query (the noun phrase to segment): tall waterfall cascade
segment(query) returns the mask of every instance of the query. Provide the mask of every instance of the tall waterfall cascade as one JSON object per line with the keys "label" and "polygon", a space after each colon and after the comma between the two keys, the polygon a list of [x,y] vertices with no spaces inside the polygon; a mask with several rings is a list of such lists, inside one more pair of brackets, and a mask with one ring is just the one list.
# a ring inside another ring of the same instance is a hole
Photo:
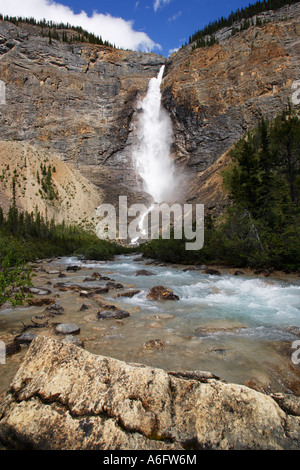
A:
{"label": "tall waterfall cascade", "polygon": [[132,155],[136,170],[143,181],[144,187],[144,191],[151,195],[155,203],[167,202],[172,196],[174,190],[175,184],[174,166],[170,157],[170,150],[173,139],[173,135],[171,119],[166,111],[162,106],[160,88],[165,67],[163,64],[157,76],[150,80],[147,93],[144,99],[138,104],[139,118],[137,124],[137,144],[134,149]]}
{"label": "tall waterfall cascade", "polygon": [[[136,128],[137,143],[134,148],[132,155],[133,161],[138,175],[142,178],[143,184],[143,190],[153,198],[154,203],[168,202],[172,200],[174,191],[176,186],[175,181],[175,169],[170,154],[170,150],[173,139],[173,133],[171,120],[168,114],[162,105],[162,98],[160,89],[165,67],[164,64],[160,69],[158,75],[150,80],[147,93],[144,99],[139,102],[137,108],[139,113]],[[146,218],[155,205],[153,204],[140,216],[139,228],[144,236],[146,233],[143,227]],[[137,239],[131,241],[135,243]]]}

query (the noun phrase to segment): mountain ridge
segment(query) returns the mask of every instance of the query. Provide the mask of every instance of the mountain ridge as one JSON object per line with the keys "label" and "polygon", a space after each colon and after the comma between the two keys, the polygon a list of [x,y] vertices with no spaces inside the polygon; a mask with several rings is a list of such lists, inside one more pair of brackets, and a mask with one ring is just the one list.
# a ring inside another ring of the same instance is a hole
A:
{"label": "mountain ridge", "polygon": [[[226,28],[218,32],[218,44],[193,50],[190,44],[167,59],[157,54],[118,50],[111,47],[84,43],[70,44],[53,39],[50,45],[48,39],[30,35],[30,24],[23,28],[0,20],[0,80],[5,84],[6,104],[0,106],[1,140],[30,144],[41,151],[47,151],[71,165],[98,190],[102,200],[117,205],[119,195],[127,195],[129,204],[149,201],[148,195],[139,189],[139,178],[132,163],[131,152],[135,142],[134,124],[137,114],[137,103],[145,95],[150,78],[156,76],[162,64],[166,66],[161,88],[163,103],[172,118],[174,139],[170,154],[182,176],[184,192],[179,202],[193,201],[204,204],[217,213],[222,212],[227,202],[226,195],[222,187],[222,170],[228,159],[222,158],[244,133],[255,126],[262,116],[272,118],[286,106],[292,95],[292,86],[299,78],[299,36],[300,2],[273,12],[267,12],[269,21],[261,26],[254,25],[232,36]],[[207,176],[214,173],[212,182]]]}

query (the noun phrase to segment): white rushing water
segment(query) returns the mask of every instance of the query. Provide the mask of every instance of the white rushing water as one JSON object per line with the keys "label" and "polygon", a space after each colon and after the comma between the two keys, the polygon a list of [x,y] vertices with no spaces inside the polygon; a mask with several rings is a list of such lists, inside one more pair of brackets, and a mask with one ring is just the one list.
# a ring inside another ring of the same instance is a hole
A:
{"label": "white rushing water", "polygon": [[160,203],[171,198],[175,185],[174,167],[170,157],[170,148],[173,140],[173,136],[171,120],[168,114],[162,106],[160,88],[165,66],[162,66],[157,77],[155,77],[150,80],[146,97],[139,103],[138,110],[140,112],[137,127],[137,136],[138,142],[133,152],[133,159],[138,173],[144,181],[144,190],[153,197],[155,203]]}
{"label": "white rushing water", "polygon": [[[299,374],[291,362],[292,342],[299,339],[300,323],[300,282],[296,278],[293,283],[270,278],[259,278],[245,275],[235,276],[228,273],[220,276],[203,274],[200,270],[184,271],[183,267],[151,265],[145,268],[153,274],[148,276],[136,276],[136,271],[142,268],[144,263],[137,260],[135,255],[118,257],[114,260],[103,264],[91,263],[78,263],[83,267],[94,269],[102,274],[107,275],[128,288],[140,289],[139,293],[130,298],[118,298],[115,291],[110,291],[105,298],[130,313],[131,317],[119,323],[109,322],[99,324],[102,341],[88,344],[93,352],[132,362],[137,362],[169,370],[208,370],[231,382],[245,383],[252,377],[276,391],[290,391],[290,383],[299,383]],[[179,297],[178,301],[155,302],[146,298],[150,288],[156,285],[163,285],[172,289]],[[144,342],[158,338],[166,343],[165,349],[156,351],[148,351],[143,348]],[[82,335],[94,335],[97,327],[97,322],[82,324]],[[78,260],[74,259],[64,260],[69,264],[77,264]],[[81,273],[82,278],[87,274]]]}
{"label": "white rushing water", "polygon": [[[102,270],[111,272],[114,278],[118,282],[129,284],[142,291],[132,299],[123,299],[123,302],[129,305],[139,305],[144,312],[156,310],[160,313],[171,313],[179,322],[178,326],[183,333],[188,324],[199,326],[196,322],[213,322],[221,320],[236,321],[243,324],[244,328],[237,333],[245,336],[252,335],[254,328],[258,336],[267,339],[278,340],[292,337],[289,331],[290,327],[300,327],[300,281],[291,283],[270,278],[262,278],[225,274],[221,276],[203,274],[201,270],[185,271],[181,267],[163,266],[153,265],[146,268],[154,275],[148,276],[135,276],[136,271],[142,267],[140,263],[135,260],[136,255],[130,256],[119,256],[113,261],[102,263],[92,262],[82,263],[76,258],[70,258],[63,261],[68,264],[77,264],[83,267]],[[179,302],[153,303],[146,298],[149,288],[155,285],[166,285],[174,291],[180,298]]]}

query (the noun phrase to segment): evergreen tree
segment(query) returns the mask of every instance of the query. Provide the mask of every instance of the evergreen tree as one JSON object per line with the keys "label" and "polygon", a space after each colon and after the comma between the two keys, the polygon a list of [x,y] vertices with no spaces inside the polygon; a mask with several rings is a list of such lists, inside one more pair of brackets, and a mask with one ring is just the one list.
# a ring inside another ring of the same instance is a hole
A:
{"label": "evergreen tree", "polygon": [[[255,23],[249,19],[263,12],[271,10],[276,10],[286,5],[291,5],[298,2],[300,0],[272,0],[260,1],[260,0],[255,3],[244,8],[239,9],[234,12],[231,12],[227,18],[222,17],[214,22],[211,22],[201,30],[199,30],[189,37],[189,44],[195,43],[192,48],[203,47],[203,37],[215,35],[213,34],[225,27],[231,27],[238,22],[242,22],[241,26],[239,30],[245,30]],[[256,26],[262,26],[263,22],[260,18],[256,18]],[[238,29],[234,27],[232,31],[235,35]],[[212,45],[214,42],[209,41],[207,45]]]}
{"label": "evergreen tree", "polygon": [[297,207],[299,203],[300,193],[300,165],[299,152],[300,128],[299,119],[289,103],[287,108],[276,118],[270,130],[273,143],[273,152],[275,156],[277,166],[279,167],[286,178],[289,188],[291,200]]}

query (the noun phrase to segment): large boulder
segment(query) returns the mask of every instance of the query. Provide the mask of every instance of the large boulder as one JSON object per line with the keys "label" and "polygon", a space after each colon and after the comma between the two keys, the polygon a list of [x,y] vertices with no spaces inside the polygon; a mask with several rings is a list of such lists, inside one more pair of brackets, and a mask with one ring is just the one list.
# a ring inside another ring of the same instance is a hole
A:
{"label": "large boulder", "polygon": [[147,299],[150,300],[179,300],[178,296],[174,294],[172,290],[166,287],[162,286],[153,286],[149,291],[147,295]]}
{"label": "large boulder", "polygon": [[170,372],[141,365],[125,363],[115,359],[94,355],[81,348],[39,335],[31,344],[25,358],[11,384],[0,407],[0,441],[6,449],[69,449],[131,450],[240,449],[300,449],[300,426],[299,407],[278,406],[285,401],[281,395],[277,403],[273,398],[242,385],[229,384],[206,372]]}

